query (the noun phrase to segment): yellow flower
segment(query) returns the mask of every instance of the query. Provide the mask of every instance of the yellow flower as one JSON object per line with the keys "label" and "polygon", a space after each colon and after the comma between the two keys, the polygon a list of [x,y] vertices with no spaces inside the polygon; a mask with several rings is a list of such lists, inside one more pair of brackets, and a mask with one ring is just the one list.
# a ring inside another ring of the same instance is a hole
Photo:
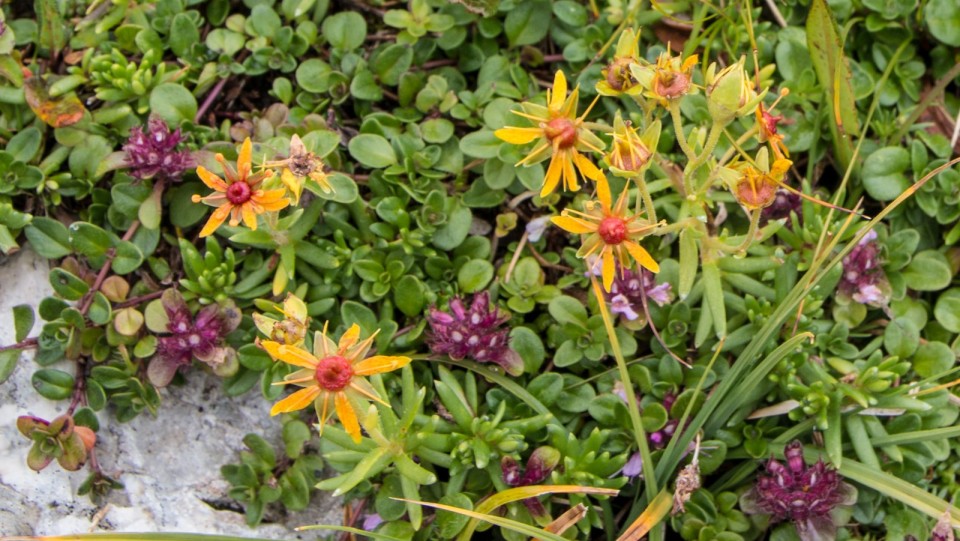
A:
{"label": "yellow flower", "polygon": [[324,193],[333,193],[334,189],[330,183],[328,177],[323,171],[324,165],[321,159],[314,154],[308,151],[298,135],[293,135],[290,142],[290,155],[287,159],[263,163],[263,168],[282,167],[280,179],[295,198],[295,204],[298,204],[305,181],[309,179],[316,183]]}
{"label": "yellow flower", "polygon": [[720,171],[720,176],[727,184],[739,203],[747,209],[752,211],[764,208],[772,204],[776,197],[777,188],[786,187],[782,180],[792,165],[790,160],[783,158],[776,158],[771,167],[766,147],[760,149],[755,160],[756,166],[744,163],[733,165],[729,168],[725,167]]}
{"label": "yellow flower", "polygon": [[659,120],[652,122],[644,132],[643,135],[639,135],[636,128],[630,126],[629,121],[624,121],[618,110],[614,120],[613,142],[610,150],[605,157],[605,161],[615,175],[626,178],[640,178],[648,167],[658,144],[661,130],[661,125]]}
{"label": "yellow flower", "polygon": [[377,355],[365,358],[377,333],[360,342],[360,327],[354,323],[342,336],[336,345],[326,334],[326,324],[323,332],[315,335],[313,354],[297,347],[286,345],[273,341],[265,341],[260,344],[271,357],[300,368],[276,384],[293,384],[303,388],[276,403],[271,410],[272,415],[300,410],[311,404],[316,408],[319,420],[318,429],[322,435],[323,428],[335,411],[345,430],[356,443],[361,441],[360,427],[353,401],[365,402],[369,399],[389,406],[364,377],[396,370],[406,365],[412,360],[408,357]]}
{"label": "yellow flower", "polygon": [[274,341],[292,346],[298,346],[303,344],[307,331],[309,318],[307,314],[307,306],[302,300],[289,293],[282,306],[274,306],[274,310],[283,315],[285,319],[279,320],[256,313],[252,316],[256,326],[262,333]]}
{"label": "yellow flower", "polygon": [[641,266],[655,273],[659,272],[659,265],[638,242],[656,228],[658,224],[652,224],[635,215],[628,214],[627,193],[626,188],[620,195],[615,205],[611,205],[611,194],[606,182],[600,182],[598,186],[599,205],[594,202],[589,203],[584,213],[567,208],[558,216],[551,219],[554,224],[571,233],[587,235],[576,256],[584,259],[599,252],[598,262],[602,263],[602,277],[604,288],[609,293],[614,280],[617,262],[622,270],[629,268],[631,258]]}
{"label": "yellow flower", "polygon": [[681,61],[681,56],[673,57],[668,50],[659,55],[656,65],[644,64],[633,64],[632,73],[635,79],[645,90],[644,95],[654,99],[665,106],[671,100],[677,99],[695,90],[692,84],[691,76],[693,69],[698,61],[698,55],[692,55]]}
{"label": "yellow flower", "polygon": [[620,36],[613,59],[601,72],[603,78],[595,85],[598,93],[605,96],[636,95],[640,94],[644,89],[633,77],[631,71],[631,65],[637,62],[640,57],[639,48],[639,33],[628,27]]}
{"label": "yellow flower", "polygon": [[536,127],[508,127],[497,130],[494,134],[502,140],[512,144],[521,145],[540,139],[541,143],[516,165],[532,165],[551,157],[540,196],[544,197],[553,192],[561,181],[565,190],[578,190],[579,186],[575,169],[583,176],[598,182],[606,177],[581,151],[602,152],[603,142],[582,125],[592,105],[580,117],[576,117],[576,108],[579,95],[579,87],[575,88],[570,95],[566,96],[567,82],[561,70],[556,72],[552,93],[548,90],[546,107],[530,103],[522,103],[523,112],[514,113],[537,123]]}
{"label": "yellow flower", "polygon": [[227,181],[225,181],[202,166],[197,166],[197,174],[205,184],[216,192],[205,197],[193,195],[192,199],[194,203],[201,202],[217,208],[210,217],[200,234],[201,238],[211,235],[230,216],[230,226],[237,226],[241,220],[252,230],[257,230],[257,216],[268,211],[278,211],[289,205],[289,200],[284,197],[286,190],[266,190],[258,189],[261,183],[272,176],[272,172],[268,171],[252,174],[251,158],[253,145],[248,137],[242,145],[238,158],[236,171],[219,153],[215,159],[220,163]]}

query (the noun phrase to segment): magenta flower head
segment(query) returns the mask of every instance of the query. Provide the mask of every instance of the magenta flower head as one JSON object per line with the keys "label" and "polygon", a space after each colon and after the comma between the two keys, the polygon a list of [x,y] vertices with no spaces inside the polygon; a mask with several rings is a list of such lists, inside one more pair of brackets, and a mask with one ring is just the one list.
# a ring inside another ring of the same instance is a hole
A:
{"label": "magenta flower head", "polygon": [[188,367],[192,360],[196,359],[210,366],[220,375],[230,375],[222,373],[235,365],[235,351],[223,344],[224,337],[238,326],[241,318],[239,310],[232,306],[210,305],[203,308],[194,317],[180,293],[175,290],[166,290],[161,300],[167,319],[166,330],[168,334],[158,337],[157,350],[149,365],[147,374],[151,383],[160,388],[169,384],[178,370]]}
{"label": "magenta flower head", "polygon": [[488,292],[482,292],[475,295],[468,309],[461,298],[457,297],[451,300],[449,304],[450,313],[444,312],[432,307],[427,317],[432,332],[428,335],[427,340],[432,352],[436,354],[445,354],[455,360],[468,359],[483,363],[496,363],[509,374],[516,376],[523,372],[523,361],[509,346],[508,329],[499,328],[509,319],[509,315],[500,313],[495,306],[491,311]]}
{"label": "magenta flower head", "polygon": [[875,231],[870,231],[861,240],[848,254],[843,260],[843,274],[838,287],[839,297],[844,300],[852,300],[858,303],[879,307],[887,303],[891,295],[890,287],[880,261],[880,249],[876,242],[877,235]]}
{"label": "magenta flower head", "polygon": [[164,120],[153,116],[148,122],[146,133],[140,126],[132,128],[129,140],[123,145],[123,150],[126,154],[126,163],[132,176],[140,179],[155,178],[167,180],[178,181],[182,173],[193,165],[189,151],[177,151],[176,147],[182,142],[183,138],[179,129],[171,132]]}
{"label": "magenta flower head", "polygon": [[837,519],[832,512],[840,506],[852,506],[857,500],[857,491],[853,486],[843,481],[841,477],[821,460],[808,467],[803,459],[803,445],[797,440],[785,448],[785,464],[771,458],[766,467],[766,473],[759,476],[756,485],[741,497],[740,504],[745,513],[770,515],[774,523],[789,519],[795,523],[799,536],[805,541],[820,539],[832,539],[836,536]]}

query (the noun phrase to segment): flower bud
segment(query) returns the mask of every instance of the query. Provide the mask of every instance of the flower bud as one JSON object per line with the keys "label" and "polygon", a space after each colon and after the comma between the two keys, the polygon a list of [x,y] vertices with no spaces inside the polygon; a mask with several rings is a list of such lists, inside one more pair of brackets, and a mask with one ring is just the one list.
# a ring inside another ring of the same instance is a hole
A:
{"label": "flower bud", "polygon": [[521,481],[520,467],[516,460],[509,456],[503,456],[501,460],[501,467],[503,474],[503,480],[505,484],[512,487],[519,486]]}
{"label": "flower bud", "polygon": [[725,126],[738,117],[753,111],[760,98],[753,89],[751,80],[745,71],[743,57],[738,62],[725,68],[715,75],[716,66],[711,64],[707,74],[707,93],[708,109],[715,123]]}
{"label": "flower bud", "polygon": [[78,434],[83,443],[84,447],[88,452],[92,450],[95,445],[97,437],[95,432],[90,428],[83,426],[76,426],[74,429],[75,433]]}
{"label": "flower bud", "polygon": [[546,479],[558,464],[561,458],[560,452],[552,447],[546,446],[541,446],[532,453],[527,462],[526,469],[523,479],[523,484],[528,485],[536,484],[540,483]]}

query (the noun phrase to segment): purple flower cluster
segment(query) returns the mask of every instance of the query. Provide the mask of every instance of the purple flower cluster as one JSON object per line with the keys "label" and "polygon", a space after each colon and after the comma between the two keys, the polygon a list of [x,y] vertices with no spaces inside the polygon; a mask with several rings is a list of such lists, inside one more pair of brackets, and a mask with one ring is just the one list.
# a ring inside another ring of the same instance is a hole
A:
{"label": "purple flower cluster", "polygon": [[154,117],[148,121],[146,132],[139,126],[132,129],[129,139],[123,146],[123,150],[126,154],[126,164],[131,175],[139,179],[154,178],[169,180],[178,180],[183,172],[193,164],[188,151],[175,151],[176,147],[182,142],[183,138],[179,129],[171,132],[166,123],[161,119]]}
{"label": "purple flower cluster", "polygon": [[231,348],[223,346],[223,340],[226,334],[236,328],[240,320],[240,313],[235,308],[224,308],[216,304],[205,307],[194,317],[182,296],[174,290],[169,290],[162,296],[162,303],[168,319],[167,328],[169,335],[158,337],[157,350],[148,368],[148,377],[153,384],[160,387],[165,386],[172,380],[177,370],[190,365],[191,361],[195,358],[215,368],[224,364],[233,353]]}
{"label": "purple flower cluster", "polygon": [[837,472],[819,460],[812,466],[807,466],[803,457],[803,445],[796,440],[785,448],[785,464],[771,458],[766,467],[766,475],[760,475],[755,486],[741,497],[741,506],[744,512],[752,514],[769,514],[776,523],[788,519],[794,522],[802,539],[831,539],[835,536],[836,526],[832,521],[831,512],[837,506],[855,504],[857,491],[850,485],[844,482]]}
{"label": "purple flower cluster", "polygon": [[520,375],[523,370],[523,363],[518,354],[509,348],[508,329],[500,328],[509,319],[509,315],[500,313],[496,306],[491,310],[488,292],[482,292],[475,295],[468,309],[460,297],[451,300],[449,304],[450,314],[433,308],[427,317],[432,332],[428,336],[427,340],[432,352],[436,354],[444,354],[456,360],[469,359],[479,362],[499,364],[510,375]]}
{"label": "purple flower cluster", "polygon": [[673,301],[672,286],[668,283],[656,284],[654,275],[643,268],[639,273],[633,270],[624,270],[616,276],[609,294],[610,309],[611,313],[621,315],[629,321],[640,319],[643,312],[643,295],[661,307]]}
{"label": "purple flower cluster", "polygon": [[886,276],[880,264],[880,249],[876,241],[877,235],[875,231],[870,231],[863,238],[843,260],[843,273],[839,286],[839,294],[858,303],[881,307],[887,303],[889,296],[889,287]]}

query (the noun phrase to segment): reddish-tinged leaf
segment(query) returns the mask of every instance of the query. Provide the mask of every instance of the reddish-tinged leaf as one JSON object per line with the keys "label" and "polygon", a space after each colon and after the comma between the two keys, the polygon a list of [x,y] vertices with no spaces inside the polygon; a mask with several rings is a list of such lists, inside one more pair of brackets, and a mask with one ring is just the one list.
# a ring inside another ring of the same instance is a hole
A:
{"label": "reddish-tinged leaf", "polygon": [[24,80],[24,90],[27,103],[37,116],[47,124],[55,128],[66,127],[77,123],[82,119],[86,111],[83,105],[75,94],[71,93],[58,98],[50,98],[46,84],[38,77],[34,76]]}

